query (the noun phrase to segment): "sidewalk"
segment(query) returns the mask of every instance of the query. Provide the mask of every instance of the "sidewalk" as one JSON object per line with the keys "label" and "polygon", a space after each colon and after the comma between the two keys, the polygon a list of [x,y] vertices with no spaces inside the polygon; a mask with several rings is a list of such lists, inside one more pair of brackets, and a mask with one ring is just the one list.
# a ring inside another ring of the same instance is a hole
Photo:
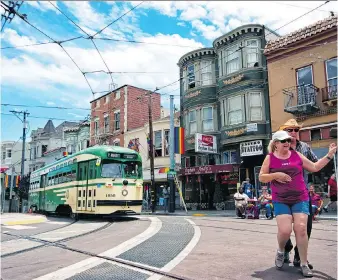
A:
{"label": "sidewalk", "polygon": [[[188,210],[188,214],[183,210],[177,210],[176,209],[174,213],[165,213],[163,212],[165,211],[162,210],[158,211],[154,212],[156,213],[147,212],[143,212],[140,214],[145,215],[159,215],[180,216],[199,216],[203,217],[206,216],[213,217],[211,216],[220,217],[236,217],[236,215],[235,210],[222,210],[224,211],[218,210],[220,211],[214,210],[199,210],[201,211],[195,210]],[[322,213],[322,215],[319,215],[315,218],[318,220],[338,220],[337,216],[337,212],[333,212],[326,213]]]}
{"label": "sidewalk", "polygon": [[2,213],[0,217],[1,221],[1,225],[19,225],[30,224],[41,223],[47,221],[47,220],[46,216],[37,214],[31,214],[13,213]]}

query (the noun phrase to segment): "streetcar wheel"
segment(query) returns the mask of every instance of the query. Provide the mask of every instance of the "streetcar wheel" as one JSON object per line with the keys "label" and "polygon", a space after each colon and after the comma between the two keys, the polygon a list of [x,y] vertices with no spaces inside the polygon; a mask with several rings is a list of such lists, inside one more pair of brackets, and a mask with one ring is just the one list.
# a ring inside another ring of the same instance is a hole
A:
{"label": "streetcar wheel", "polygon": [[78,214],[79,213],[73,213],[71,210],[70,214],[70,218],[73,220],[77,221],[79,219]]}

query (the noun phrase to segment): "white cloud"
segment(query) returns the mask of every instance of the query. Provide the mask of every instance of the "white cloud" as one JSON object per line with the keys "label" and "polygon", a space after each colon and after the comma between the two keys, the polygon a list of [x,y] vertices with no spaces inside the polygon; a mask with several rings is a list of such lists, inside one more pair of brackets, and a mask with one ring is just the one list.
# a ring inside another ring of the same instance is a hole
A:
{"label": "white cloud", "polygon": [[[25,1],[24,3],[29,5],[41,11],[45,12],[49,10],[52,10],[58,14],[60,14],[61,13],[47,1]],[[49,1],[52,3],[56,6],[58,7],[57,2],[58,1]]]}
{"label": "white cloud", "polygon": [[45,103],[49,106],[52,106],[56,104],[53,102],[48,101],[48,102]]}
{"label": "white cloud", "polygon": [[75,117],[76,118],[83,118],[81,119],[85,118],[85,116],[76,114],[74,113],[68,113],[68,115],[71,115]]}
{"label": "white cloud", "polygon": [[213,25],[208,25],[204,24],[201,20],[193,20],[192,22],[192,26],[198,31],[202,33],[203,37],[204,37],[209,40],[213,40],[222,35],[222,32]]}
{"label": "white cloud", "polygon": [[178,22],[177,25],[183,27],[185,27],[187,25],[183,22]]}

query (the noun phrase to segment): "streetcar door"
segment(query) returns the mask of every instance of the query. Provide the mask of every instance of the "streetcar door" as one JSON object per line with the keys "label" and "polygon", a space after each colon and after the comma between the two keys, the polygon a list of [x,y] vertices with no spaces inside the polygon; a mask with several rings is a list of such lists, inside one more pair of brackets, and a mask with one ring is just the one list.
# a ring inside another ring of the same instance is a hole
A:
{"label": "streetcar door", "polygon": [[86,211],[87,209],[87,196],[88,190],[87,192],[88,182],[88,162],[83,162],[79,163],[79,173],[78,190],[78,194],[77,209],[80,211]]}
{"label": "streetcar door", "polygon": [[46,210],[45,199],[46,201],[45,195],[46,179],[47,179],[46,176],[48,175],[42,175],[40,178],[40,182],[39,203],[39,210]]}
{"label": "streetcar door", "polygon": [[92,180],[96,179],[96,161],[94,160],[93,162],[93,160],[89,162],[88,180],[87,189],[87,211],[95,211],[94,190],[95,187],[93,182],[95,182]]}

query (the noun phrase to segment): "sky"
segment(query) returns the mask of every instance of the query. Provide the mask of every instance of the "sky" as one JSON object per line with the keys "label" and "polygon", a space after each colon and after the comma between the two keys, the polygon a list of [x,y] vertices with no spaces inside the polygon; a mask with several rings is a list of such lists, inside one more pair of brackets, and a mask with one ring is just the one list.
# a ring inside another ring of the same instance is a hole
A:
{"label": "sky", "polygon": [[[93,96],[92,92],[108,91],[113,82],[117,87],[128,84],[150,90],[158,89],[162,96],[161,102],[164,107],[169,108],[169,94],[175,95],[175,104],[179,107],[179,82],[179,70],[177,63],[180,57],[190,51],[204,47],[211,47],[214,39],[242,25],[252,23],[263,24],[273,30],[277,29],[291,21],[296,20],[276,32],[284,35],[330,16],[330,11],[337,12],[337,4],[330,2],[311,12],[309,11],[326,2],[322,1],[283,2],[267,1],[260,2],[252,1],[158,1],[154,2],[128,1],[66,1],[25,1],[18,12],[26,15],[29,22],[51,38],[46,37],[17,16],[11,22],[6,24],[1,36],[1,104],[14,104],[1,107],[1,141],[18,140],[22,134],[22,121],[9,110],[28,110],[29,114],[28,139],[31,131],[44,126],[50,117],[56,126],[64,120],[77,121],[84,119],[90,112],[90,101],[103,94],[97,93]],[[90,73],[86,74],[91,90],[81,72],[108,70],[87,34],[94,35],[112,22],[112,24],[94,37],[94,41],[112,75],[102,72]],[[77,37],[81,38],[63,43],[63,48],[68,52],[80,69],[72,61],[57,43],[17,48],[6,48],[52,41],[63,41]],[[71,108],[66,110],[36,107],[37,106],[54,106]],[[57,7],[71,19],[73,23],[52,5]],[[120,17],[133,8],[132,12]],[[298,19],[302,14],[310,13]],[[124,42],[135,41],[144,43]],[[103,40],[99,38],[114,40]],[[25,105],[30,107],[17,106]]]}

